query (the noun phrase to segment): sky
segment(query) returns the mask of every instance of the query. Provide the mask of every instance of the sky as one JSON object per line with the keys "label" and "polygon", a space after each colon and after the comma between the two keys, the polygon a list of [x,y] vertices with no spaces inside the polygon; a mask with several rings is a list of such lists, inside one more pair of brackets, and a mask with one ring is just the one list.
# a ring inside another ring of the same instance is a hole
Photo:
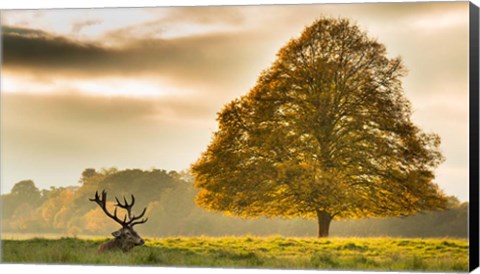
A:
{"label": "sky", "polygon": [[260,73],[274,61],[278,50],[321,16],[350,19],[371,37],[385,45],[390,57],[401,56],[409,72],[403,82],[406,97],[412,102],[414,123],[427,132],[438,133],[442,140],[441,149],[447,160],[436,170],[436,182],[449,195],[455,195],[462,201],[468,201],[468,2],[429,2],[431,3],[277,5],[194,7],[15,10],[1,11],[3,58],[1,73],[1,193],[8,193],[16,182],[30,178],[41,189],[57,186],[76,185],[84,168],[156,168],[168,170],[185,170],[197,159],[211,141],[213,132],[217,129],[216,114],[228,102],[245,94],[253,87]]}

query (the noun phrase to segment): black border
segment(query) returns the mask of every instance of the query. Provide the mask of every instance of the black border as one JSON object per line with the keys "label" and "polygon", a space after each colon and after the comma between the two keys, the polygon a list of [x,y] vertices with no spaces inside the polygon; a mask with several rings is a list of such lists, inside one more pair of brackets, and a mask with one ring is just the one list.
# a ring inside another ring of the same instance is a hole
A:
{"label": "black border", "polygon": [[479,8],[470,1],[469,12],[470,18],[469,39],[470,46],[469,59],[470,57],[469,72],[470,98],[469,102],[470,114],[469,120],[470,128],[470,162],[469,169],[470,189],[469,194],[470,198],[469,209],[469,270],[472,271],[479,266],[479,190],[479,104]]}

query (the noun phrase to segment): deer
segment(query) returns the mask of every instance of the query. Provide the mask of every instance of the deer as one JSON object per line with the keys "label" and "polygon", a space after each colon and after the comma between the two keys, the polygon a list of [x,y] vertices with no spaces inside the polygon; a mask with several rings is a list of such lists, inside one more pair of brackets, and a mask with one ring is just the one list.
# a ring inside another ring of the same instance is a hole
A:
{"label": "deer", "polygon": [[[147,222],[148,218],[143,218],[147,208],[145,207],[141,213],[138,216],[132,215],[132,208],[135,202],[135,198],[133,194],[131,196],[131,201],[129,204],[124,196],[123,198],[124,202],[123,204],[115,197],[116,202],[113,214],[108,211],[106,207],[106,201],[107,193],[103,189],[101,197],[96,190],[95,197],[89,200],[98,204],[105,214],[116,222],[121,225],[120,229],[112,233],[113,239],[100,245],[97,251],[98,253],[102,253],[106,251],[116,250],[120,250],[125,253],[130,251],[134,247],[143,245],[145,242],[133,228],[135,225]],[[117,206],[127,211],[123,219],[120,219],[117,215]]]}

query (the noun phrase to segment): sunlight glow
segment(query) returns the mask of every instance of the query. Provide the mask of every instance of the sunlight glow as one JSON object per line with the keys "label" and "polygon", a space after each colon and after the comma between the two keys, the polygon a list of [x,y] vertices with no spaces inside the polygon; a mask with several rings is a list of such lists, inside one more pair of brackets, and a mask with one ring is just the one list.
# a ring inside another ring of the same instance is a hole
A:
{"label": "sunlight glow", "polygon": [[87,94],[93,95],[112,96],[129,96],[133,97],[156,96],[161,96],[171,92],[165,90],[164,87],[143,81],[139,81],[128,79],[116,79],[101,80],[91,81],[73,81],[72,84],[75,88],[75,89]]}
{"label": "sunlight glow", "polygon": [[41,81],[34,81],[31,79],[25,79],[24,77],[20,77],[2,72],[0,89],[2,93],[17,93],[21,92],[28,93],[45,94],[52,93],[53,83],[49,83]]}
{"label": "sunlight glow", "polygon": [[177,24],[171,28],[166,29],[156,38],[164,38],[169,39],[173,38],[193,36],[198,35],[202,35],[210,33],[226,32],[238,30],[238,27],[233,26],[225,24],[210,24],[206,25],[192,24]]}
{"label": "sunlight glow", "polygon": [[155,82],[143,79],[107,78],[88,80],[57,79],[49,81],[42,80],[11,74],[3,74],[1,89],[3,93],[24,93],[41,95],[52,94],[64,94],[69,92],[80,93],[97,96],[110,96],[133,97],[157,97],[167,95],[180,95],[185,94],[185,91],[159,81]]}
{"label": "sunlight glow", "polygon": [[468,26],[468,17],[465,16],[465,12],[461,11],[450,11],[452,12],[433,13],[423,17],[418,17],[418,19],[412,21],[413,26],[425,29],[442,29],[455,27],[459,25],[463,25]]}

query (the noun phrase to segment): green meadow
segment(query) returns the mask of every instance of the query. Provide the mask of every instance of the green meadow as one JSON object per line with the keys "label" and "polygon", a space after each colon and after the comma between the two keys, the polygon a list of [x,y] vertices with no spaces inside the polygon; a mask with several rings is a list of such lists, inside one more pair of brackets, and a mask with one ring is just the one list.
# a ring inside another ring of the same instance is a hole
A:
{"label": "green meadow", "polygon": [[282,237],[198,237],[146,238],[146,245],[134,248],[130,253],[112,252],[97,254],[96,249],[106,238],[65,238],[55,239],[39,238],[14,240],[10,239],[2,239],[2,261],[8,263],[38,263],[61,264],[174,266],[198,267],[246,268],[295,269],[381,270],[404,271],[429,271],[456,272],[468,270],[468,244],[467,240],[446,238],[440,239],[376,238],[330,238],[326,239]]}

